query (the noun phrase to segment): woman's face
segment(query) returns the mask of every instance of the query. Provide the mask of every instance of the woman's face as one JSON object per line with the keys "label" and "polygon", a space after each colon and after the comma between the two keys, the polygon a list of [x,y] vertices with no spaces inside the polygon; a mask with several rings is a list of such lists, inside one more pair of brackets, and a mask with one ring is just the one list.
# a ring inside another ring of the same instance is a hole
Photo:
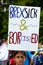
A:
{"label": "woman's face", "polygon": [[15,61],[16,65],[24,65],[25,57],[23,54],[24,53],[20,53],[20,52],[16,54],[14,58],[15,58]]}

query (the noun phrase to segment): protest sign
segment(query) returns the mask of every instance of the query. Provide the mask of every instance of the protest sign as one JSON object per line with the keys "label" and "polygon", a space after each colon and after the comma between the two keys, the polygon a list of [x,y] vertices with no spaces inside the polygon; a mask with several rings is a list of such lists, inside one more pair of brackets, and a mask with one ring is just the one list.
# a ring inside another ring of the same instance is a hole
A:
{"label": "protest sign", "polygon": [[39,29],[40,15],[40,7],[36,7],[22,6],[10,5],[9,8],[9,20],[8,33],[8,49],[11,50],[23,50],[32,51],[36,51],[38,49],[38,45],[39,33]]}

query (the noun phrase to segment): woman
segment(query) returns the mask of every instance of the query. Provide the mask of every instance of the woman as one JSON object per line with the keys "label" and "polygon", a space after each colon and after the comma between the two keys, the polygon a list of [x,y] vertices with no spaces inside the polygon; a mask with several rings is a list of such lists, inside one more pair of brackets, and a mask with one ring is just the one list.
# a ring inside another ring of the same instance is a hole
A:
{"label": "woman", "polygon": [[14,54],[14,60],[16,64],[17,65],[24,65],[24,62],[26,58],[26,55],[24,51],[15,51]]}

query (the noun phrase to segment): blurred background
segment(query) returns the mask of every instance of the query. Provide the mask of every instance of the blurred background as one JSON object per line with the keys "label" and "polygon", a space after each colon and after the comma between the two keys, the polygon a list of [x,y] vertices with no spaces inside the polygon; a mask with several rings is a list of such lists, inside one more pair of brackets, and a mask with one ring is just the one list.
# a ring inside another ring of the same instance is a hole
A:
{"label": "blurred background", "polygon": [[9,17],[8,19],[9,15],[7,14],[9,14],[8,10],[9,12],[9,5],[13,5],[11,4],[15,5],[28,6],[32,6],[41,7],[40,18],[40,22],[39,35],[39,43],[43,44],[43,4],[42,0],[0,0],[0,39],[4,38],[6,41],[8,34],[8,27]]}

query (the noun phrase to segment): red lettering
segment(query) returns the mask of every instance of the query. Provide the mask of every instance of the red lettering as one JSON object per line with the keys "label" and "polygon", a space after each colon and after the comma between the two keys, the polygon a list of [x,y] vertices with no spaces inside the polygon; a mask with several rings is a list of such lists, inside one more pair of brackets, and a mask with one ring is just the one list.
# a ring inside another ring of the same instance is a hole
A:
{"label": "red lettering", "polygon": [[13,43],[14,44],[18,43],[16,44],[20,43],[21,40],[20,36],[21,38],[22,33],[20,32],[16,33],[18,32],[13,32],[15,33],[11,32],[9,34],[9,43],[12,44]]}
{"label": "red lettering", "polygon": [[10,32],[9,35],[9,42],[10,44],[14,42],[13,38],[14,40],[14,36],[13,32]]}
{"label": "red lettering", "polygon": [[37,43],[38,39],[38,35],[36,34],[32,34],[31,39],[31,43]]}
{"label": "red lettering", "polygon": [[23,33],[19,32],[18,33],[16,41],[17,39],[17,43],[20,43],[21,38],[20,40],[20,38],[22,34]]}
{"label": "red lettering", "polygon": [[12,33],[14,34],[13,37],[13,43],[16,44],[17,38],[17,32]]}

